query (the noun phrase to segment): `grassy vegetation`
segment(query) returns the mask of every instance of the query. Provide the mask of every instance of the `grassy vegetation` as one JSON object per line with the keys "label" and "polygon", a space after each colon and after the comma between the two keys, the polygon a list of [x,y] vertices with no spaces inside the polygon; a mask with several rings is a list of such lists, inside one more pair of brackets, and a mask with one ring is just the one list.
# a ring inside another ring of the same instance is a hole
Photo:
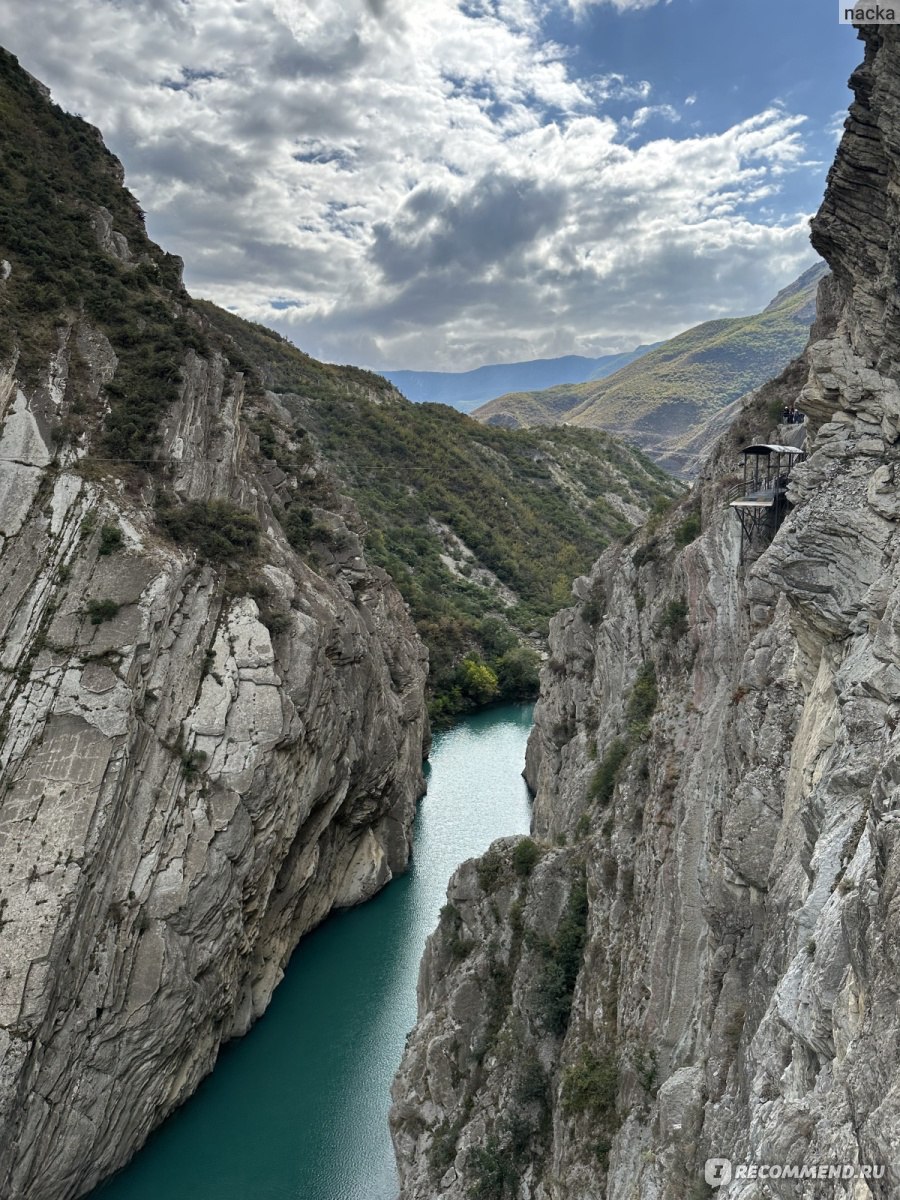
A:
{"label": "grassy vegetation", "polygon": [[432,1140],[429,1156],[429,1175],[433,1184],[437,1185],[454,1161],[457,1153],[457,1145],[461,1128],[461,1124],[445,1121],[436,1127],[432,1135]]}
{"label": "grassy vegetation", "polygon": [[[109,409],[96,450],[120,460],[152,459],[161,413],[177,397],[181,364],[188,348],[205,350],[204,338],[185,316],[172,317],[172,298],[187,311],[191,303],[180,283],[180,262],[148,242],[139,205],[121,185],[120,168],[94,128],[51,103],[10,54],[0,50],[0,256],[11,263],[11,276],[0,288],[0,355],[7,357],[18,348],[20,377],[33,380],[58,342],[57,329],[85,314],[109,339],[118,360],[115,377],[105,386]],[[101,249],[94,226],[101,205],[140,257],[128,265]],[[100,412],[89,413],[83,403],[72,405],[57,433],[62,440],[96,430]]]}
{"label": "grassy vegetation", "polygon": [[619,1068],[615,1056],[608,1052],[596,1054],[589,1048],[583,1047],[576,1062],[567,1068],[563,1076],[561,1094],[563,1111],[572,1116],[586,1118],[595,1134],[594,1153],[602,1165],[606,1167],[611,1146],[611,1140],[619,1125],[616,1106],[619,1077]]}
{"label": "grassy vegetation", "polygon": [[506,880],[506,864],[504,856],[499,850],[489,849],[477,862],[477,870],[479,885],[484,892],[490,895]]}
{"label": "grassy vegetation", "polygon": [[[678,494],[678,485],[636,451],[597,431],[547,430],[512,431],[483,427],[450,407],[406,402],[381,377],[358,369],[319,364],[273,333],[204,302],[197,302],[236,365],[255,372],[261,384],[281,395],[298,435],[314,442],[357,505],[366,525],[366,556],[393,576],[431,653],[431,716],[436,723],[494,700],[528,698],[536,694],[538,660],[528,640],[544,637],[549,616],[570,601],[571,579],[586,570],[609,541],[630,528],[609,498],[617,495],[647,507]],[[301,542],[307,531],[296,528]]]}
{"label": "grassy vegetation", "polygon": [[[594,771],[588,791],[588,798],[591,803],[604,807],[611,801],[621,772],[636,745],[648,737],[650,721],[658,704],[658,691],[656,670],[652,661],[646,660],[640,668],[625,707],[626,735],[612,740]],[[584,813],[584,833],[589,826],[589,817]]]}

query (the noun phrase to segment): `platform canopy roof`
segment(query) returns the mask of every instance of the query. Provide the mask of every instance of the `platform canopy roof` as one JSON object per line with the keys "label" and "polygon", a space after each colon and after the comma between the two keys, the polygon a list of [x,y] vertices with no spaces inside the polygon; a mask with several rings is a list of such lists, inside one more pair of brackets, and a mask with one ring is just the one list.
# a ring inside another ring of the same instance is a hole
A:
{"label": "platform canopy roof", "polygon": [[744,454],[769,455],[773,454],[780,455],[784,454],[797,456],[804,453],[803,449],[793,446],[788,446],[776,444],[754,444],[744,448],[741,452]]}

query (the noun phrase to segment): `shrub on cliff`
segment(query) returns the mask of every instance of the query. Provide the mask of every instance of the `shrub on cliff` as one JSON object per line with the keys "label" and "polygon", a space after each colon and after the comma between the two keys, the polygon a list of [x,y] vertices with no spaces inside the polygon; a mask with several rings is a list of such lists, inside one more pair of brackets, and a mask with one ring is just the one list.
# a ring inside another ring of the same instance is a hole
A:
{"label": "shrub on cliff", "polygon": [[675,544],[680,548],[684,548],[698,537],[701,531],[701,519],[699,513],[695,512],[689,515],[676,529],[674,535]]}
{"label": "shrub on cliff", "polygon": [[470,1152],[469,1163],[474,1179],[469,1195],[472,1200],[511,1200],[516,1195],[519,1177],[513,1157],[509,1150],[500,1146],[496,1138],[488,1137],[483,1146],[475,1148]]}
{"label": "shrub on cliff", "polygon": [[589,791],[589,798],[603,805],[607,804],[612,797],[619,772],[629,755],[629,746],[623,739],[615,739],[610,745],[594,772]]}
{"label": "shrub on cliff", "polygon": [[515,873],[521,878],[528,878],[542,855],[538,846],[530,837],[523,837],[515,846],[512,855],[512,862]]}
{"label": "shrub on cliff", "polygon": [[89,601],[86,607],[86,612],[92,624],[98,625],[115,617],[120,610],[120,605],[110,599],[95,599]]}
{"label": "shrub on cliff", "polygon": [[123,544],[123,536],[120,527],[116,524],[107,523],[102,526],[98,554],[102,556],[106,556],[111,554],[120,549]]}
{"label": "shrub on cliff", "polygon": [[570,1115],[587,1114],[597,1121],[607,1121],[615,1112],[615,1105],[618,1086],[618,1068],[614,1056],[608,1053],[598,1056],[588,1049],[582,1049],[579,1059],[564,1074],[561,1094],[563,1110]]}
{"label": "shrub on cliff", "polygon": [[583,873],[572,885],[566,909],[553,939],[542,946],[545,960],[537,986],[537,998],[542,1020],[548,1030],[557,1035],[563,1035],[568,1025],[575,985],[582,964],[586,933],[588,907],[586,881]]}
{"label": "shrub on cliff", "polygon": [[655,711],[658,699],[657,679],[653,663],[648,661],[642,665],[630,695],[626,710],[629,736],[634,740],[639,740],[646,735],[650,719]]}
{"label": "shrub on cliff", "polygon": [[687,619],[689,611],[688,602],[682,597],[671,600],[667,605],[660,620],[659,633],[667,632],[674,641],[679,639],[688,631],[688,623]]}
{"label": "shrub on cliff", "polygon": [[177,544],[194,546],[203,558],[215,563],[226,565],[243,565],[257,552],[259,541],[259,523],[252,514],[226,501],[193,501],[179,506],[170,500],[163,500],[157,507],[157,520],[161,527]]}

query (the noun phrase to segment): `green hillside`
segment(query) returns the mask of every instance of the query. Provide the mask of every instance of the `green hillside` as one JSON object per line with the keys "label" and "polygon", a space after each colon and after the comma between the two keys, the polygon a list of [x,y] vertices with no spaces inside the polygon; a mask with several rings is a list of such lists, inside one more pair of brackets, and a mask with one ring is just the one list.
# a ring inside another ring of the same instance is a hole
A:
{"label": "green hillside", "polygon": [[804,349],[814,314],[815,293],[826,266],[817,264],[781,293],[763,312],[749,317],[709,321],[671,339],[606,379],[534,392],[509,394],[482,407],[473,414],[481,421],[510,428],[561,423],[581,427],[606,429],[630,439],[668,469],[677,471],[682,466],[678,448],[720,409],[777,374]]}
{"label": "green hillside", "polygon": [[[233,340],[228,357],[251,368],[266,388],[279,395],[296,428],[306,432],[357,506],[365,523],[367,556],[391,574],[408,603],[432,657],[433,716],[439,719],[496,694],[511,698],[531,694],[534,684],[534,646],[542,642],[550,615],[569,602],[572,577],[585,571],[608,541],[629,531],[633,517],[679,494],[680,487],[641,454],[600,431],[559,428],[513,431],[483,426],[448,406],[408,402],[378,375],[317,363],[274,333],[203,302],[195,302],[213,328]],[[497,680],[475,675],[465,660],[486,665]]]}
{"label": "green hillside", "polygon": [[[227,503],[213,511],[178,502],[168,489],[168,467],[159,460],[159,427],[179,396],[189,356],[225,356],[229,376],[243,375],[245,454],[263,475],[274,461],[291,483],[276,511],[287,540],[314,570],[331,570],[344,525],[360,533],[369,558],[394,576],[431,653],[433,710],[438,719],[497,698],[534,695],[537,654],[550,615],[569,600],[570,579],[587,568],[610,538],[628,531],[647,509],[678,493],[680,487],[640,455],[600,432],[561,429],[512,432],[486,427],[444,406],[409,404],[386,380],[359,369],[318,363],[273,333],[189,296],[181,284],[181,263],[148,240],[140,207],[122,185],[122,169],[93,127],[59,109],[10,54],[0,53],[0,364],[11,365],[23,386],[45,387],[51,356],[64,338],[75,345],[63,416],[51,428],[57,455],[78,446],[81,470],[101,486],[134,488],[154,506],[160,534],[190,542],[209,557],[213,543],[243,545],[243,566],[230,572],[229,587],[251,589],[258,532],[250,515]],[[77,347],[98,341],[98,333],[110,343],[112,372],[94,383]]]}

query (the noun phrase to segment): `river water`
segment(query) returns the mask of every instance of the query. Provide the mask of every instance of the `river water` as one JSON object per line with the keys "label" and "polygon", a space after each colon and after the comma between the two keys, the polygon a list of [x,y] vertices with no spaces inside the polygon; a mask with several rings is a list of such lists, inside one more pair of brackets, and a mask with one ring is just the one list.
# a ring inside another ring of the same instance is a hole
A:
{"label": "river water", "polygon": [[435,925],[450,875],[460,862],[484,851],[494,838],[529,831],[530,808],[521,773],[533,709],[525,705],[500,707],[474,716],[435,737],[428,774],[428,792],[417,815],[413,868],[367,905],[334,916],[300,943],[265,1015],[246,1037],[225,1047],[214,1070],[192,1098],[166,1122],[125,1170],[94,1192],[93,1200],[397,1200],[398,1187],[387,1123],[390,1083],[416,1015],[416,978],[425,940]]}

